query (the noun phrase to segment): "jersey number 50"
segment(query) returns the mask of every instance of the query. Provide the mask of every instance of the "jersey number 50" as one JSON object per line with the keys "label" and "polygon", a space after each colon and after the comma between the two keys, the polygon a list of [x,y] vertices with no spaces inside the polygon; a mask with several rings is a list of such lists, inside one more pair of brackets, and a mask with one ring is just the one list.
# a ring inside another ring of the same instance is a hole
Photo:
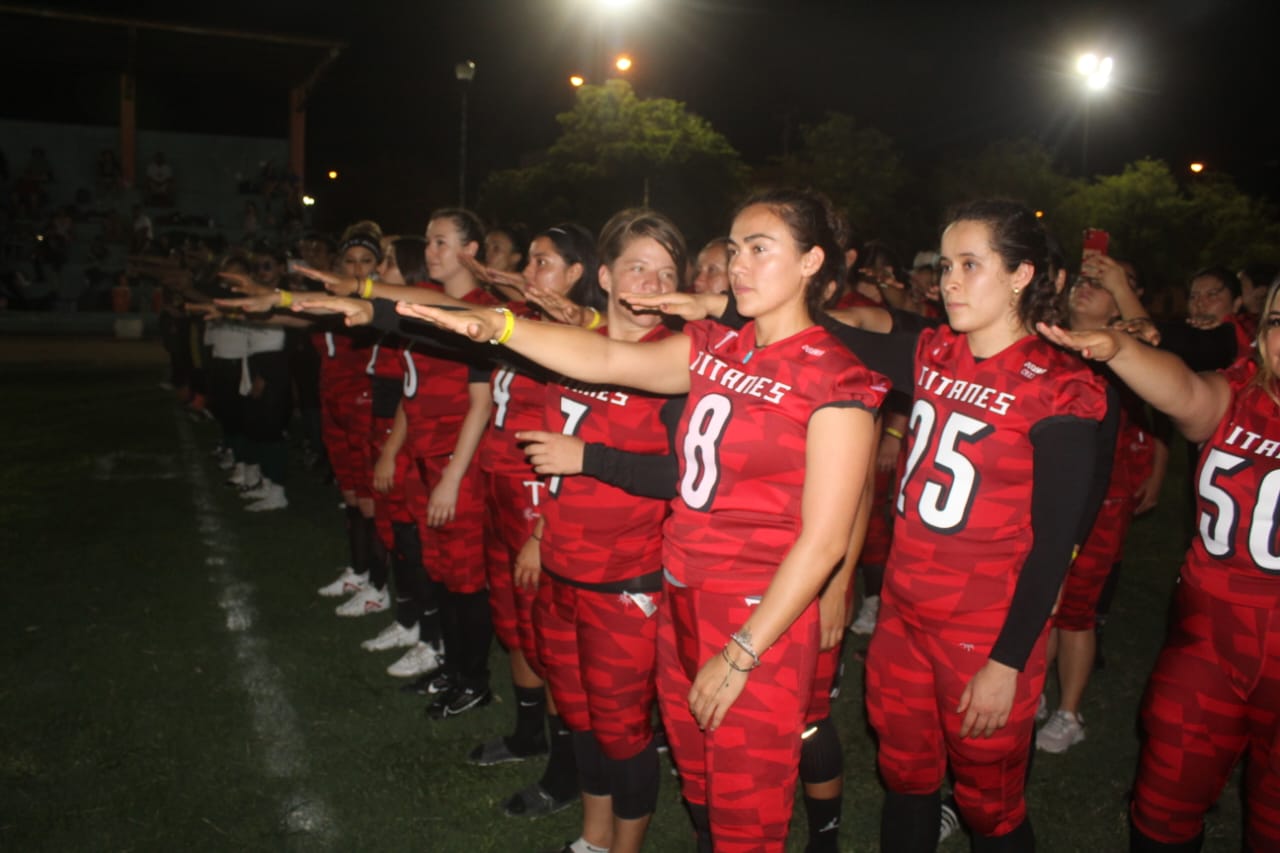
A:
{"label": "jersey number 50", "polygon": [[[938,532],[949,533],[963,527],[967,520],[981,477],[970,460],[961,452],[963,445],[975,443],[994,429],[991,425],[958,412],[952,412],[939,432],[933,455],[935,468],[950,475],[951,485],[927,479],[921,491],[918,506],[919,517],[926,526]],[[896,507],[898,514],[905,514],[906,488],[932,441],[937,423],[937,412],[928,400],[916,400],[911,413],[909,424],[914,440],[903,474],[897,497]]]}
{"label": "jersey number 50", "polygon": [[[1237,526],[1241,515],[1240,508],[1229,492],[1217,484],[1220,478],[1227,478],[1251,466],[1249,460],[1214,448],[1207,452],[1200,472],[1198,486],[1199,495],[1207,506],[1199,514],[1199,532],[1206,550],[1211,556],[1224,559],[1232,557],[1235,551]],[[1280,574],[1280,556],[1275,553],[1274,547],[1280,498],[1280,468],[1267,473],[1260,481],[1248,530],[1247,545],[1250,558],[1262,571]]]}

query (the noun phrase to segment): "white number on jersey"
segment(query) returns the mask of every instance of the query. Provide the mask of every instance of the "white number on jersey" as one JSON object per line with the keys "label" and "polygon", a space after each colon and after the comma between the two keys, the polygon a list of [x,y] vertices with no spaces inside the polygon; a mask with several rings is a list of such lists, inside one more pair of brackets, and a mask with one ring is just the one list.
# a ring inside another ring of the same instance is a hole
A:
{"label": "white number on jersey", "polygon": [[[561,413],[566,417],[561,433],[571,436],[576,435],[586,415],[590,410],[590,406],[562,396],[560,404]],[[548,484],[549,493],[554,496],[558,494],[562,479],[559,475],[552,476]]]}
{"label": "white number on jersey", "polygon": [[[973,463],[962,453],[962,445],[975,443],[994,429],[991,425],[959,412],[952,412],[941,429],[934,453],[934,466],[950,475],[951,484],[927,479],[922,488],[918,505],[919,517],[926,526],[938,532],[949,533],[964,528],[981,478]],[[909,423],[914,440],[900,484],[897,501],[897,512],[905,514],[905,495],[907,484],[915,473],[924,454],[929,448],[937,422],[937,412],[929,401],[921,399],[914,404]]]}
{"label": "white number on jersey", "polygon": [[704,510],[714,497],[719,482],[718,447],[732,413],[732,404],[728,397],[718,394],[710,394],[701,399],[690,417],[688,430],[683,443],[683,453],[685,464],[685,472],[680,485],[680,497],[691,510]]}
{"label": "white number on jersey", "polygon": [[510,388],[515,375],[514,371],[508,368],[501,368],[494,375],[492,395],[495,407],[494,424],[497,429],[504,429],[510,395]]}
{"label": "white number on jersey", "polygon": [[[1227,478],[1251,466],[1247,458],[1228,453],[1213,447],[1207,453],[1201,469],[1198,484],[1199,496],[1213,508],[1200,511],[1198,529],[1206,551],[1213,557],[1226,559],[1234,555],[1237,526],[1241,516],[1240,508],[1230,494],[1218,484],[1220,478]],[[1248,555],[1261,570],[1280,574],[1280,557],[1275,548],[1277,515],[1280,511],[1280,468],[1267,473],[1259,484],[1247,539]]]}

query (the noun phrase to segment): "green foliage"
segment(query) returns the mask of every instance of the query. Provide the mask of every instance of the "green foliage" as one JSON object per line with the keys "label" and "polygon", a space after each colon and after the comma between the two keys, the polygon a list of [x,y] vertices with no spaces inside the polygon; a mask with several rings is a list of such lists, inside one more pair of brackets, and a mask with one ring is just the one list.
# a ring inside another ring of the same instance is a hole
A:
{"label": "green foliage", "polygon": [[934,184],[934,192],[940,211],[969,200],[991,197],[1004,197],[1018,200],[1035,209],[1040,210],[1052,221],[1063,204],[1081,185],[1080,181],[1070,178],[1057,169],[1048,151],[1038,143],[1027,139],[998,141],[974,156],[950,161],[939,168]]}
{"label": "green foliage", "polygon": [[701,236],[721,232],[730,202],[743,189],[746,171],[736,150],[704,119],[689,112],[682,103],[668,99],[638,97],[627,82],[613,79],[602,86],[581,86],[573,109],[556,117],[563,131],[557,141],[530,166],[493,173],[482,186],[480,208],[485,212],[541,224],[571,218],[596,228],[618,209],[646,204],[668,214],[692,235]]}
{"label": "green foliage", "polygon": [[786,183],[813,187],[824,191],[844,215],[855,236],[859,240],[872,237],[890,238],[900,230],[895,212],[902,208],[898,200],[909,178],[892,139],[878,129],[859,127],[852,116],[829,111],[822,122],[801,127],[801,148],[782,162],[782,178]]}

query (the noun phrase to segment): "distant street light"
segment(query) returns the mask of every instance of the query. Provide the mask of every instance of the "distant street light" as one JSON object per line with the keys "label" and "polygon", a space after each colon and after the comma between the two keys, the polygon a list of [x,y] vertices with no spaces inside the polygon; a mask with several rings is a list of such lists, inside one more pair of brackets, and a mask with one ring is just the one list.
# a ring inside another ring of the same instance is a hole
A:
{"label": "distant street light", "polygon": [[301,203],[305,206],[309,207],[314,206],[316,202],[315,198],[309,195],[303,195],[301,198]]}
{"label": "distant street light", "polygon": [[626,53],[618,56],[614,64],[617,70],[624,73],[630,70],[633,64],[632,60]]}
{"label": "distant street light", "polygon": [[1190,164],[1189,168],[1192,173],[1198,174],[1203,172],[1205,168],[1204,164],[1200,162],[1194,162]]}
{"label": "distant street light", "polygon": [[327,175],[328,179],[332,180],[336,180],[339,176],[338,170],[328,170]]}
{"label": "distant street light", "polygon": [[467,146],[467,90],[476,73],[476,65],[474,61],[466,60],[455,64],[455,76],[460,84],[461,97],[459,153],[459,205],[464,208],[466,204],[466,168]]}
{"label": "distant street light", "polygon": [[1099,57],[1091,52],[1078,56],[1075,67],[1077,72],[1085,80],[1084,92],[1081,167],[1082,174],[1087,177],[1088,169],[1087,163],[1090,103],[1092,93],[1103,90],[1109,85],[1114,67],[1114,59],[1109,56]]}
{"label": "distant street light", "polygon": [[585,84],[585,79],[581,75],[575,74],[569,77],[570,84],[575,88],[578,88]]}

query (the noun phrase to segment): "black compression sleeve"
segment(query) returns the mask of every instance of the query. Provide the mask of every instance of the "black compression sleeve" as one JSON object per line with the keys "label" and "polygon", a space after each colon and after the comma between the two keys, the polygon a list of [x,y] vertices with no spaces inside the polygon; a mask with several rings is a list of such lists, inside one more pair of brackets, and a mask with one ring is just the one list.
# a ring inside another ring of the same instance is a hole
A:
{"label": "black compression sleeve", "polygon": [[1089,478],[1080,476],[1081,471],[1094,471],[1098,426],[1096,422],[1075,418],[1057,418],[1032,428],[1033,460],[1033,483],[1031,521],[1034,539],[1032,547],[1020,571],[1009,611],[990,656],[992,660],[1022,670],[1051,612],[1068,569],[1091,489]]}
{"label": "black compression sleeve", "polygon": [[631,453],[597,443],[587,443],[584,449],[583,474],[622,489],[636,496],[669,500],[675,497],[678,466],[678,458],[674,450],[676,430],[687,398],[680,396],[667,401],[661,409],[660,417],[667,430],[671,452],[665,455]]}
{"label": "black compression sleeve", "polygon": [[1077,544],[1082,545],[1093,525],[1109,487],[1123,406],[1122,396],[1115,383],[1119,381],[1111,375],[1107,384],[1106,400],[1107,404],[1106,414],[1097,431],[1091,487],[1077,536]]}
{"label": "black compression sleeve", "polygon": [[[914,385],[914,362],[916,346],[921,329],[906,329],[899,331],[895,323],[894,331],[887,334],[875,333],[852,327],[840,322],[824,314],[818,322],[847,348],[855,354],[864,365],[888,378],[894,388],[909,396]],[[717,320],[721,324],[737,329],[743,328],[749,320],[738,313],[734,296],[730,290],[725,311]]]}

